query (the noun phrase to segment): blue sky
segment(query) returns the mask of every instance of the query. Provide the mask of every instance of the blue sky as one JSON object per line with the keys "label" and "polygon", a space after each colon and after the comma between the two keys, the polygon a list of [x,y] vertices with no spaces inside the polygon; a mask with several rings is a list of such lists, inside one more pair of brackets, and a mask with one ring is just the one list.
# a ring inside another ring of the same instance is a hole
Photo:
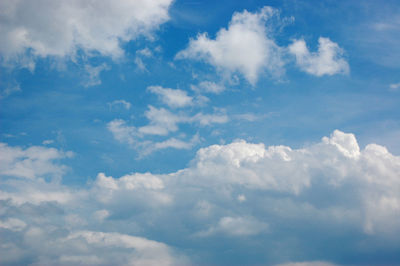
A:
{"label": "blue sky", "polygon": [[400,203],[400,8],[398,1],[173,1],[169,0],[139,1],[75,1],[22,0],[0,2],[0,162],[0,265],[110,265],[235,265],[394,265],[399,263]]}

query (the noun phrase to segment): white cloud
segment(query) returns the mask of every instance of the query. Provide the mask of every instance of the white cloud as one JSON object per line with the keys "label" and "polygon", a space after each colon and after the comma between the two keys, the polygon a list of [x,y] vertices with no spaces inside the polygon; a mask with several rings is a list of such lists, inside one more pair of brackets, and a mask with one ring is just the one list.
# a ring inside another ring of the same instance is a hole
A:
{"label": "white cloud", "polygon": [[108,0],[104,1],[100,4],[95,4],[91,1],[69,0],[57,1],[45,0],[37,1],[22,0],[18,1],[0,1],[0,35],[4,37],[0,41],[0,52],[5,59],[22,57],[28,49],[34,56],[47,57],[45,56],[73,57],[79,48],[89,55],[97,53],[106,56],[110,56],[115,59],[123,55],[123,51],[120,44],[134,39],[141,35],[151,37],[152,32],[169,19],[168,10],[172,2],[171,0],[156,0],[152,1],[140,0],[135,1],[123,0],[112,1]]}
{"label": "white cloud", "polygon": [[53,140],[47,139],[49,140],[45,140],[41,143],[44,145],[49,145],[54,143],[54,140]]}
{"label": "white cloud", "polygon": [[144,48],[140,50],[136,51],[136,54],[146,57],[150,57],[154,55],[152,54],[151,50],[147,47],[145,48]]}
{"label": "white cloud", "polygon": [[[39,178],[27,179],[1,172],[0,187],[0,237],[3,241],[0,250],[0,264],[21,264],[22,258],[31,257],[36,264],[67,265],[74,264],[90,264],[101,265],[139,262],[155,259],[154,254],[163,261],[170,261],[175,265],[180,259],[168,244],[178,241],[184,248],[194,258],[212,254],[216,256],[227,250],[240,254],[253,254],[258,251],[245,249],[256,243],[262,247],[267,256],[273,255],[277,245],[286,251],[284,256],[275,259],[273,263],[286,262],[289,256],[292,261],[306,260],[293,265],[325,265],[314,260],[327,258],[298,257],[299,252],[306,255],[306,249],[319,250],[321,242],[345,243],[346,252],[358,255],[366,254],[376,247],[376,243],[389,249],[398,243],[396,237],[400,232],[400,157],[390,153],[385,147],[373,144],[360,148],[354,135],[335,130],[330,136],[322,138],[320,142],[298,149],[282,146],[268,146],[238,141],[225,145],[214,145],[200,149],[187,167],[168,174],[140,173],[135,172],[118,177],[107,176],[100,172],[93,181],[80,188],[69,187],[59,182],[49,181]],[[25,161],[28,151],[42,151],[36,147],[29,147],[25,149],[4,145],[12,154],[23,152],[24,156],[13,156],[12,165]],[[209,239],[224,242],[224,248],[215,251],[209,247]],[[149,236],[160,236],[157,242],[132,235]],[[39,173],[43,165],[31,164],[32,172]],[[367,253],[359,250],[358,239],[362,239]],[[43,160],[56,157],[42,152]],[[55,149],[40,147],[52,155]],[[342,254],[342,249],[338,248],[335,254]],[[0,165],[10,165],[4,160]]]}
{"label": "white cloud", "polygon": [[264,70],[273,76],[278,76],[282,74],[283,70],[283,63],[281,59],[281,51],[280,47],[276,45],[273,39],[268,36],[268,30],[265,25],[268,20],[278,12],[274,9],[266,6],[261,9],[256,13],[252,13],[245,10],[241,13],[234,13],[227,29],[224,28],[219,30],[215,39],[210,39],[206,33],[199,34],[196,39],[191,39],[187,48],[176,55],[176,59],[183,59],[187,58],[191,59],[202,60],[214,66],[220,71],[229,73],[240,72],[254,86],[257,81],[259,76]]}
{"label": "white cloud", "polygon": [[268,228],[268,224],[258,221],[252,217],[222,217],[218,222],[217,226],[209,228],[207,231],[197,233],[198,236],[208,236],[216,234],[221,233],[237,237],[256,235],[263,231],[266,231]]}
{"label": "white cloud", "polygon": [[61,176],[66,170],[66,166],[55,163],[58,160],[64,158],[73,156],[73,152],[63,152],[56,149],[38,146],[32,146],[26,149],[18,147],[13,147],[9,146],[5,143],[0,143],[0,175],[19,177],[31,179],[50,175],[55,176]]}
{"label": "white cloud", "polygon": [[396,91],[400,90],[400,83],[394,83],[389,85],[389,89],[392,91]]}
{"label": "white cloud", "polygon": [[115,106],[122,106],[127,110],[129,110],[131,107],[132,106],[130,102],[123,100],[114,100],[113,102],[109,103],[108,104],[110,108],[114,107]]}
{"label": "white cloud", "polygon": [[199,142],[199,136],[200,135],[196,134],[189,140],[185,140],[177,139],[173,137],[163,141],[159,142],[152,142],[144,143],[144,146],[143,155],[145,155],[158,150],[170,148],[179,149],[190,149]]}
{"label": "white cloud", "polygon": [[150,121],[149,125],[144,126],[139,128],[138,130],[140,133],[154,135],[162,135],[164,136],[169,134],[169,132],[174,132],[178,130],[177,124],[187,119],[182,116],[176,115],[169,111],[164,108],[160,108],[158,109],[150,105],[149,108],[145,113],[146,118]]}
{"label": "white cloud", "polygon": [[191,85],[191,89],[199,93],[205,92],[206,93],[210,93],[219,94],[223,92],[226,88],[223,85],[219,84],[209,81],[203,81],[196,85]]}
{"label": "white cloud", "polygon": [[132,145],[135,143],[136,129],[135,127],[130,126],[126,125],[125,121],[121,119],[115,119],[107,124],[107,127],[109,131],[111,131],[115,139],[119,141],[125,143],[129,143],[127,144]]}
{"label": "white cloud", "polygon": [[289,52],[296,57],[296,62],[300,69],[310,74],[317,76],[340,74],[348,74],[350,70],[349,66],[347,62],[343,57],[343,49],[339,47],[337,43],[332,42],[329,38],[320,37],[318,41],[318,52],[310,52],[308,49],[304,40],[296,40],[290,45],[288,47]]}
{"label": "white cloud", "polygon": [[[160,242],[149,240],[145,238],[115,233],[108,233],[88,231],[81,231],[69,235],[66,239],[67,244],[78,243],[83,240],[87,251],[76,252],[79,254],[87,252],[87,256],[91,254],[89,250],[93,249],[112,248],[126,249],[129,251],[122,255],[125,257],[112,259],[118,259],[115,261],[110,258],[105,261],[101,261],[100,264],[117,264],[140,265],[170,265],[181,264],[179,261],[174,259],[168,246]],[[64,255],[60,258],[65,264],[72,263],[86,264],[85,260],[86,256],[81,257],[81,258],[73,256],[69,257]],[[79,251],[76,248],[75,251]],[[79,260],[83,258],[83,261]]]}
{"label": "white cloud", "polygon": [[8,218],[7,220],[3,221],[0,220],[0,228],[7,229],[13,231],[20,231],[24,229],[27,226],[26,223],[18,219],[12,218]]}
{"label": "white cloud", "polygon": [[143,60],[139,57],[135,57],[135,60],[134,61],[138,69],[144,72],[148,72],[148,71],[145,64],[144,64]]}
{"label": "white cloud", "polygon": [[1,91],[0,92],[0,99],[5,98],[12,94],[17,92],[21,92],[22,91],[19,84],[14,84],[16,85],[10,86]]}
{"label": "white cloud", "polygon": [[237,199],[239,202],[243,202],[247,200],[246,199],[245,195],[241,194],[242,195],[238,195]]}
{"label": "white cloud", "polygon": [[204,114],[200,112],[201,113],[198,113],[189,119],[192,121],[198,122],[201,126],[207,126],[213,124],[218,124],[227,123],[229,120],[228,116],[225,114]]}
{"label": "white cloud", "polygon": [[83,84],[86,87],[96,86],[101,84],[102,83],[100,77],[101,72],[107,70],[111,69],[110,68],[107,64],[104,63],[95,67],[87,64],[84,66],[87,73],[87,76]]}
{"label": "white cloud", "polygon": [[160,86],[150,86],[146,89],[153,93],[159,96],[160,100],[165,104],[172,108],[179,108],[189,106],[193,104],[192,99],[193,101],[193,98],[187,95],[187,92],[179,89],[176,89],[164,88]]}

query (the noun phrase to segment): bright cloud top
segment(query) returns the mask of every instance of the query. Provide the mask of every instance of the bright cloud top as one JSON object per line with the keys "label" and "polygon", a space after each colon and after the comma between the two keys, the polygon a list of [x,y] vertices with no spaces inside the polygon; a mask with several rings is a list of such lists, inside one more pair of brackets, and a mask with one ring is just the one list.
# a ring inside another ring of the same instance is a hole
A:
{"label": "bright cloud top", "polygon": [[37,1],[23,0],[19,1],[0,1],[0,33],[2,37],[0,41],[0,52],[4,58],[15,58],[24,54],[27,50],[34,55],[42,57],[51,56],[73,56],[79,48],[90,54],[94,52],[106,56],[117,58],[124,54],[119,43],[129,41],[141,35],[150,37],[153,30],[169,19],[168,10],[172,0],[157,0],[151,1],[143,0],[129,1],[131,0],[103,1],[96,3],[87,0],[57,1],[45,0]]}
{"label": "bright cloud top", "polygon": [[296,62],[300,69],[310,74],[317,76],[340,74],[349,74],[349,66],[347,62],[343,57],[343,49],[339,47],[337,43],[332,42],[329,38],[320,37],[318,41],[318,52],[310,52],[308,49],[304,40],[297,40],[292,43],[288,48],[290,53],[296,57]]}
{"label": "bright cloud top", "polygon": [[[178,239],[185,247],[211,239],[230,239],[234,244],[231,248],[240,247],[240,239],[257,239],[264,245],[274,245],[274,239],[279,239],[279,246],[291,251],[294,237],[302,238],[305,232],[319,235],[325,241],[339,236],[328,235],[330,230],[345,229],[369,242],[366,234],[391,241],[394,232],[400,232],[399,220],[400,216],[400,158],[389,153],[385,147],[371,143],[361,150],[354,135],[336,131],[329,137],[324,137],[321,142],[301,149],[292,149],[286,146],[271,146],[266,148],[263,144],[255,144],[239,141],[224,145],[214,145],[200,149],[189,167],[170,174],[133,173],[116,178],[99,173],[96,179],[85,188],[73,189],[56,182],[45,182],[39,174],[32,179],[8,178],[0,181],[0,198],[4,207],[0,215],[0,237],[5,241],[0,258],[2,262],[14,262],[29,255],[31,262],[50,264],[106,264],[112,261],[136,263],[153,263],[161,261],[168,265],[187,261],[168,245]],[[59,167],[47,153],[54,153],[54,149],[42,147],[37,152],[37,156],[44,159],[45,165],[34,164],[34,172],[47,173],[40,168],[48,168],[48,164]],[[3,158],[20,151],[19,147],[4,146],[8,151],[0,150]],[[53,253],[43,253],[47,248],[37,248],[38,241],[51,244]],[[6,168],[25,159],[3,160]],[[162,240],[147,240],[146,235],[163,235]],[[284,238],[288,225],[291,229],[290,240]],[[6,241],[17,238],[23,242],[10,243]],[[321,193],[325,195],[324,204],[317,196]],[[310,240],[308,247],[319,245]],[[44,209],[46,216],[38,219]],[[142,237],[132,236],[139,232]],[[114,252],[103,252],[105,248]],[[198,250],[203,245],[195,245]],[[115,253],[123,256],[116,258]],[[346,248],[357,248],[347,245]]]}
{"label": "bright cloud top", "polygon": [[193,98],[187,95],[187,92],[179,89],[176,89],[164,88],[160,86],[150,86],[146,89],[153,93],[159,96],[160,100],[165,104],[172,108],[176,108],[188,106],[192,104],[192,102]]}
{"label": "bright cloud top", "polygon": [[241,13],[234,13],[227,29],[224,28],[218,31],[215,39],[210,39],[206,33],[199,34],[196,39],[191,39],[187,48],[176,55],[177,59],[189,58],[192,59],[201,59],[212,65],[221,71],[227,71],[231,73],[238,72],[242,74],[250,83],[254,85],[262,71],[267,70],[271,75],[276,76],[281,74],[283,63],[280,56],[280,48],[275,44],[274,40],[268,37],[267,33],[266,22],[278,12],[270,7],[264,7],[258,12],[252,13],[245,10]]}

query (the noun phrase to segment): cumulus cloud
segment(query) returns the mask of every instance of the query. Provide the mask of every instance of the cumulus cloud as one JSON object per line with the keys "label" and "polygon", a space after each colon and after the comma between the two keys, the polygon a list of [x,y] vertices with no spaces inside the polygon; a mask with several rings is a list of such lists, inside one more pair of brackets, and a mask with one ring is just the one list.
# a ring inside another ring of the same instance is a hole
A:
{"label": "cumulus cloud", "polygon": [[115,139],[121,142],[131,145],[135,144],[136,128],[131,126],[126,125],[125,121],[121,119],[115,119],[107,124],[108,131],[112,132],[112,133]]}
{"label": "cumulus cloud", "polygon": [[[179,262],[173,247],[178,242],[195,262],[204,255],[221,259],[221,252],[233,252],[231,256],[222,258],[226,264],[232,264],[236,258],[258,254],[266,254],[257,262],[264,261],[268,264],[302,261],[287,265],[302,265],[324,259],[331,261],[331,257],[316,257],[306,250],[313,249],[324,255],[323,249],[331,251],[331,245],[321,247],[321,243],[345,243],[343,247],[335,245],[335,254],[363,257],[370,254],[372,250],[397,250],[398,244],[397,236],[400,232],[400,157],[393,155],[383,146],[372,144],[360,148],[354,135],[336,130],[328,137],[324,137],[320,142],[298,149],[282,146],[268,146],[239,141],[224,145],[214,145],[200,149],[187,167],[168,174],[142,173],[133,172],[119,177],[108,176],[104,173],[99,173],[92,182],[78,189],[40,178],[21,178],[17,175],[2,174],[0,182],[0,237],[3,241],[0,250],[0,263],[24,264],[21,260],[28,259],[30,264],[87,264],[132,263],[145,258],[154,259],[149,254],[160,251],[166,261],[173,260],[172,265]],[[6,153],[1,157],[16,164],[24,161],[25,157],[16,157],[11,153]],[[275,251],[277,247],[288,251],[280,258]],[[210,243],[217,240],[220,244],[217,250],[210,249]],[[31,148],[7,147],[15,151],[27,151]],[[34,172],[40,173],[41,164],[33,164]],[[55,167],[61,167],[61,162],[54,162]],[[41,147],[47,151],[55,153],[53,149]],[[364,248],[360,250],[360,239]]]}
{"label": "cumulus cloud", "polygon": [[56,149],[39,146],[32,146],[26,149],[10,146],[5,143],[0,143],[0,175],[33,179],[34,178],[41,177],[49,175],[54,176],[60,176],[66,171],[66,166],[53,163],[60,159],[73,156],[73,152],[63,152]]}
{"label": "cumulus cloud", "polygon": [[149,105],[149,109],[145,113],[146,118],[150,121],[149,125],[144,126],[139,128],[138,130],[140,133],[154,135],[166,135],[170,132],[174,132],[178,130],[177,124],[187,119],[185,118],[187,117],[174,114],[168,110],[164,108],[157,108]]}
{"label": "cumulus cloud", "polygon": [[268,30],[265,24],[278,12],[274,9],[266,6],[254,13],[249,12],[246,10],[240,13],[234,13],[227,29],[220,29],[216,35],[215,39],[211,39],[206,33],[199,34],[195,39],[191,39],[187,48],[181,51],[176,55],[176,59],[190,59],[203,60],[217,68],[219,71],[231,73],[240,72],[253,86],[257,81],[259,76],[263,71],[267,71],[271,76],[278,76],[282,74],[283,70],[283,62],[281,58],[281,49],[268,34]]}
{"label": "cumulus cloud", "polygon": [[116,1],[102,1],[101,5],[88,0],[82,1],[75,0],[69,1],[56,1],[46,0],[36,1],[23,0],[19,1],[0,1],[0,35],[4,37],[0,41],[0,53],[6,60],[11,58],[16,59],[24,55],[27,51],[35,56],[46,57],[46,56],[73,57],[76,52],[81,49],[88,54],[96,53],[114,58],[120,57],[124,53],[120,45],[121,42],[126,42],[134,39],[141,35],[151,37],[152,32],[169,19],[168,10],[172,2],[171,0],[139,1],[120,0]]}
{"label": "cumulus cloud", "polygon": [[160,100],[165,104],[172,108],[176,108],[189,106],[193,104],[192,103],[193,98],[187,95],[187,92],[179,89],[176,89],[164,88],[160,86],[148,86],[147,90],[159,96]]}
{"label": "cumulus cloud", "polygon": [[296,62],[300,69],[310,74],[317,76],[340,74],[348,74],[350,70],[349,66],[347,62],[343,57],[343,49],[339,47],[338,43],[333,42],[328,38],[320,37],[318,41],[318,52],[310,52],[306,45],[305,40],[295,40],[292,44],[288,46],[289,52],[296,57]]}

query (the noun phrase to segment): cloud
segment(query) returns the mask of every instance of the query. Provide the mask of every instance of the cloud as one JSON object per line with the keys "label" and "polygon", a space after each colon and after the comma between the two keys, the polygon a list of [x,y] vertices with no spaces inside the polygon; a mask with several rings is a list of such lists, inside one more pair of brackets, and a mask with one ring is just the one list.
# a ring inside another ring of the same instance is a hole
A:
{"label": "cloud", "polygon": [[179,108],[189,106],[193,104],[193,98],[187,95],[187,92],[182,90],[176,89],[164,88],[160,86],[148,86],[147,90],[159,96],[160,100],[171,108]]}
{"label": "cloud", "polygon": [[9,229],[7,230],[16,231],[20,231],[24,229],[27,226],[26,223],[18,219],[12,218],[8,218],[7,220],[3,221],[0,220],[0,228]]}
{"label": "cloud", "polygon": [[275,44],[274,40],[268,36],[268,30],[265,25],[267,21],[277,13],[275,9],[265,6],[257,12],[252,13],[245,10],[240,13],[234,13],[227,29],[223,28],[218,31],[215,39],[210,39],[206,33],[200,34],[194,39],[190,39],[188,47],[177,54],[175,59],[188,59],[203,60],[212,65],[222,72],[232,73],[239,72],[253,85],[257,82],[259,75],[266,70],[271,76],[280,76],[283,72],[283,62],[281,58],[281,50],[279,46]]}
{"label": "cloud", "polygon": [[394,84],[390,84],[389,87],[390,91],[398,91],[400,88],[400,83],[392,83]]}
{"label": "cloud", "polygon": [[227,123],[229,120],[228,116],[225,114],[204,114],[200,112],[201,113],[198,113],[189,119],[190,121],[194,121],[199,123],[199,124],[203,126],[207,126],[213,124],[220,124]]}
{"label": "cloud", "polygon": [[112,132],[112,133],[115,139],[121,142],[126,143],[132,146],[135,142],[136,130],[136,128],[131,126],[126,125],[125,121],[121,119],[115,119],[107,124],[108,131]]}
{"label": "cloud", "polygon": [[1,1],[0,6],[0,33],[2,37],[0,43],[0,52],[4,59],[17,59],[28,52],[35,56],[44,57],[48,56],[69,57],[74,57],[78,50],[82,50],[89,55],[99,54],[103,56],[109,56],[115,59],[125,54],[120,44],[134,39],[141,35],[151,38],[152,32],[169,19],[168,10],[172,2],[171,0],[139,1],[120,0],[116,1],[104,1],[100,4],[94,4],[89,0],[81,1],[76,0],[68,1],[60,1],[42,0],[38,2],[34,2],[27,0],[19,1]]}
{"label": "cloud", "polygon": [[221,112],[210,114],[197,113],[191,116],[184,112],[172,113],[171,111],[164,108],[157,108],[150,105],[145,113],[145,116],[149,121],[147,125],[137,127],[128,125],[123,119],[115,119],[107,124],[108,129],[119,142],[128,144],[135,149],[141,150],[142,156],[158,150],[167,148],[184,149],[189,149],[199,142],[199,136],[195,135],[189,140],[183,140],[180,136],[179,138],[173,137],[160,141],[156,142],[152,140],[148,140],[145,138],[152,136],[167,136],[178,131],[179,129],[179,124],[197,124],[202,127],[217,124],[227,123],[229,119],[225,113]]}
{"label": "cloud", "polygon": [[96,86],[101,84],[102,83],[100,77],[101,72],[107,70],[111,69],[110,68],[107,64],[104,63],[95,67],[87,64],[85,66],[85,70],[87,73],[87,75],[86,79],[83,83],[84,86],[87,87]]}
{"label": "cloud", "polygon": [[[306,261],[300,263],[315,263],[319,260],[335,261],[323,250],[332,250],[331,242],[335,247],[335,254],[371,258],[371,250],[397,250],[398,242],[400,211],[400,157],[393,155],[383,146],[372,144],[360,148],[354,135],[336,130],[329,137],[325,137],[319,142],[297,149],[284,146],[268,146],[240,141],[224,145],[213,145],[200,149],[187,167],[171,173],[162,174],[133,172],[119,177],[114,177],[101,173],[86,185],[79,188],[67,186],[60,181],[35,177],[43,175],[42,164],[30,164],[35,178],[22,178],[18,175],[1,172],[0,187],[0,237],[3,241],[0,250],[0,263],[5,264],[80,264],[99,265],[147,262],[156,263],[153,259],[169,262],[174,265],[180,262],[182,256],[175,252],[174,245],[184,248],[179,252],[186,252],[192,261],[205,256],[220,259],[221,252],[232,252],[221,260],[230,265],[237,258],[257,254],[266,255],[255,259],[271,264],[292,261]],[[28,151],[59,168],[63,165],[51,158],[64,158],[61,151],[45,147],[14,147],[3,144],[2,165],[17,165],[31,159]],[[276,253],[277,246],[286,251],[283,256]],[[210,241],[221,243],[218,248],[210,247]],[[45,172],[60,175],[58,171]],[[364,248],[360,249],[360,238]],[[321,243],[329,244],[321,248]]]}
{"label": "cloud", "polygon": [[30,179],[47,176],[61,176],[66,170],[66,166],[55,163],[57,160],[73,156],[73,152],[63,152],[56,149],[38,146],[32,146],[26,149],[18,147],[13,147],[9,146],[5,143],[0,143],[0,175],[17,177]]}
{"label": "cloud", "polygon": [[125,108],[127,110],[129,110],[131,107],[132,106],[131,103],[124,100],[114,100],[113,102],[109,103],[108,104],[110,108],[114,107],[115,106],[121,106]]}
{"label": "cloud", "polygon": [[10,86],[1,91],[0,92],[0,99],[2,99],[8,97],[8,96],[17,92],[21,92],[22,91],[19,84],[15,84],[15,85]]}
{"label": "cloud", "polygon": [[176,115],[164,108],[156,108],[150,105],[149,108],[145,113],[146,118],[150,121],[149,125],[144,126],[139,128],[138,130],[140,133],[154,135],[162,135],[164,136],[169,134],[169,132],[174,132],[178,130],[177,124],[187,119],[183,116]]}
{"label": "cloud", "polygon": [[220,94],[221,93],[226,89],[223,85],[219,84],[209,81],[203,81],[196,85],[191,85],[191,89],[199,93],[205,92],[206,93]]}
{"label": "cloud", "polygon": [[208,230],[196,234],[199,236],[208,236],[216,234],[221,233],[237,237],[256,235],[263,231],[267,230],[268,226],[266,223],[260,222],[252,217],[222,217],[218,222],[217,226],[209,228]]}
{"label": "cloud", "polygon": [[313,75],[318,76],[340,74],[348,74],[350,70],[349,66],[347,62],[343,57],[343,49],[339,47],[337,43],[332,42],[329,38],[320,37],[318,41],[318,52],[310,52],[308,49],[304,40],[295,40],[292,44],[288,46],[289,53],[290,53],[296,57],[296,62],[302,71],[306,72]]}

